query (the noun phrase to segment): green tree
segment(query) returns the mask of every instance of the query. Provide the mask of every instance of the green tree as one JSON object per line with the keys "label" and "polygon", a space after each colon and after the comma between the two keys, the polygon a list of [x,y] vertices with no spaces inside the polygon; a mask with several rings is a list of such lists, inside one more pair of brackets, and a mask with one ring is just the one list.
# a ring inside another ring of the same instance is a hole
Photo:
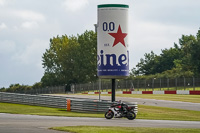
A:
{"label": "green tree", "polygon": [[191,50],[191,63],[193,67],[195,75],[196,76],[200,76],[200,31],[199,29],[196,36],[196,40],[197,42],[192,45]]}
{"label": "green tree", "polygon": [[37,89],[42,87],[42,83],[40,82],[35,82],[37,83],[33,84],[32,89]]}
{"label": "green tree", "polygon": [[32,87],[27,85],[13,84],[12,83],[9,87],[9,88],[6,89],[6,92],[18,92],[16,93],[21,92],[25,92],[32,89]]}
{"label": "green tree", "polygon": [[[77,74],[79,78],[79,82],[82,82],[95,81],[97,76],[96,73],[97,75],[97,37],[95,33],[93,32],[87,32],[87,31],[83,34],[78,36],[78,43],[81,45],[78,48],[78,54],[77,59],[78,61],[76,66],[79,66],[75,69],[78,70],[80,71],[76,71]],[[79,74],[80,72],[81,74],[81,75]]]}
{"label": "green tree", "polygon": [[155,69],[157,70],[157,73],[161,73],[167,70],[170,70],[175,67],[174,60],[181,59],[183,54],[181,50],[177,48],[171,48],[167,49],[162,50],[161,54],[160,55],[159,57],[158,55],[158,59],[157,64]]}
{"label": "green tree", "polygon": [[176,76],[174,77],[186,76],[184,77],[191,76],[200,76],[200,30],[198,30],[198,32],[196,36],[192,35],[182,35],[182,36],[179,40],[179,44],[174,44],[174,47],[172,48],[162,50],[160,55],[155,55],[151,50],[151,53],[146,53],[144,56],[144,60],[143,57],[137,65],[136,64],[136,69],[134,68],[132,69],[131,74],[134,75],[159,75],[159,77],[171,77]]}
{"label": "green tree", "polygon": [[97,41],[97,34],[92,31],[86,31],[86,32],[80,35],[74,36],[69,36],[69,37],[66,35],[61,37],[57,36],[52,39],[50,39],[50,48],[46,50],[46,51],[43,55],[42,59],[43,63],[43,67],[45,70],[44,76],[42,77],[41,81],[44,86],[59,85],[69,84],[74,83],[82,83],[96,80],[96,58],[97,54],[96,50],[97,44],[96,39]]}
{"label": "green tree", "polygon": [[144,73],[144,75],[155,74],[155,71],[153,66],[155,66],[156,60],[157,55],[153,53],[155,52],[151,51],[151,53],[145,53],[144,58],[145,59],[141,58],[140,61],[136,66],[135,74],[139,75],[143,75]]}

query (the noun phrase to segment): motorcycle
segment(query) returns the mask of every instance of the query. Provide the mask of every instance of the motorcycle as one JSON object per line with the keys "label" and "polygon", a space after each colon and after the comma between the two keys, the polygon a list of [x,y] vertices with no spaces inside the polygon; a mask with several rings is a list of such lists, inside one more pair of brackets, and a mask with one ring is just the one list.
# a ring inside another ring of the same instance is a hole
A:
{"label": "motorcycle", "polygon": [[108,119],[112,119],[113,117],[116,118],[120,118],[125,117],[130,120],[132,120],[136,118],[136,113],[135,115],[134,108],[136,107],[125,105],[127,104],[122,103],[120,104],[114,104],[110,106],[108,110],[105,114],[105,118]]}

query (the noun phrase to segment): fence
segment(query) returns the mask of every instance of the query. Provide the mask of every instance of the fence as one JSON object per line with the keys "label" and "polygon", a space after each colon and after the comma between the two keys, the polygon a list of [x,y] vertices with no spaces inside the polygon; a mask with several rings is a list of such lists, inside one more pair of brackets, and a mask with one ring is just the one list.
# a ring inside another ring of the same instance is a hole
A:
{"label": "fence", "polygon": [[[174,78],[176,79],[163,78],[155,79],[157,78],[150,79],[128,80],[116,80],[116,90],[127,91],[131,91],[135,90],[140,91],[147,91],[152,90],[150,91],[159,90],[200,90],[200,78],[196,78],[192,77],[193,78],[188,78],[182,77],[184,78]],[[99,91],[99,86],[101,92],[106,91],[110,91],[111,89],[111,81],[107,80],[103,80],[100,82],[98,81],[93,83],[81,84],[77,84],[71,85],[71,91],[75,93],[85,92],[94,91]]]}
{"label": "fence", "polygon": [[48,87],[34,89],[26,90],[9,90],[11,91],[7,90],[5,91],[8,92],[15,93],[28,94],[37,94],[35,95],[40,94],[55,94],[57,93],[62,94],[66,93],[66,89],[65,91],[66,86],[46,86]]}
{"label": "fence", "polygon": [[[200,90],[200,78],[196,78],[192,77],[193,78],[188,78],[182,77],[184,78],[174,78],[176,79],[162,78],[145,79],[129,80],[116,80],[116,91],[134,91],[132,90],[141,91],[149,91],[168,90]],[[107,92],[111,90],[111,81],[109,80],[101,80],[101,82],[97,81],[97,82],[88,83],[84,84],[75,84],[71,85],[71,92],[76,93],[87,92],[91,92],[89,91],[95,92],[99,91],[99,87],[101,92],[107,91]],[[51,94],[60,93],[60,94],[68,92],[70,90],[66,90],[66,86],[50,86],[52,87],[48,87],[35,89],[23,91],[17,90],[11,92],[13,93],[32,94]]]}
{"label": "fence", "polygon": [[[75,98],[71,98],[59,96],[40,95],[19,94],[15,93],[10,93],[0,92],[0,102],[14,103],[21,104],[33,105],[40,106],[50,107],[57,108],[61,108],[66,109],[68,104],[67,103],[68,100],[66,99],[70,99],[71,104],[70,105],[70,109],[71,111],[82,112],[105,112],[109,107],[109,106],[114,103],[105,100],[101,101],[98,101],[94,99],[89,99]],[[134,111],[137,115],[137,103],[128,103],[128,105],[136,106]]]}

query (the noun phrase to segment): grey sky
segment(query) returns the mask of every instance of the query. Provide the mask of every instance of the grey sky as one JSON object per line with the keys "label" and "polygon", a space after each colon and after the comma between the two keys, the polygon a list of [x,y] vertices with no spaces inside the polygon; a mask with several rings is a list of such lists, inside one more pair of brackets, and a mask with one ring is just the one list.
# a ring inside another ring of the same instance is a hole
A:
{"label": "grey sky", "polygon": [[49,39],[58,35],[74,35],[81,34],[86,30],[94,30],[94,25],[97,21],[97,4],[129,4],[129,25],[130,29],[129,32],[130,70],[137,64],[139,60],[143,57],[144,53],[148,53],[152,50],[158,55],[162,49],[172,47],[174,42],[178,43],[178,39],[183,34],[187,35],[192,34],[196,34],[200,26],[200,1],[196,0],[168,0],[164,1],[156,0],[58,0],[60,1],[52,0],[42,0],[38,1],[32,0],[0,0],[0,59],[1,63],[0,68],[0,87],[7,87],[11,84],[18,83],[27,85],[31,85],[39,81],[43,75],[44,70],[42,67],[42,55],[49,46]]}

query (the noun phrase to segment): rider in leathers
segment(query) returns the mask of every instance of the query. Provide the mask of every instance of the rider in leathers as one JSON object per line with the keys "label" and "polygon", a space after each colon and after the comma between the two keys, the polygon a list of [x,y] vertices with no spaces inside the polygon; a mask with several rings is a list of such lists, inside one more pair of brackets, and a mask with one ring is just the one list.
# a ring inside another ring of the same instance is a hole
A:
{"label": "rider in leathers", "polygon": [[122,100],[120,100],[117,102],[118,106],[121,106],[120,111],[122,114],[126,112],[127,111],[126,107],[127,109],[127,105],[124,103],[120,101]]}

